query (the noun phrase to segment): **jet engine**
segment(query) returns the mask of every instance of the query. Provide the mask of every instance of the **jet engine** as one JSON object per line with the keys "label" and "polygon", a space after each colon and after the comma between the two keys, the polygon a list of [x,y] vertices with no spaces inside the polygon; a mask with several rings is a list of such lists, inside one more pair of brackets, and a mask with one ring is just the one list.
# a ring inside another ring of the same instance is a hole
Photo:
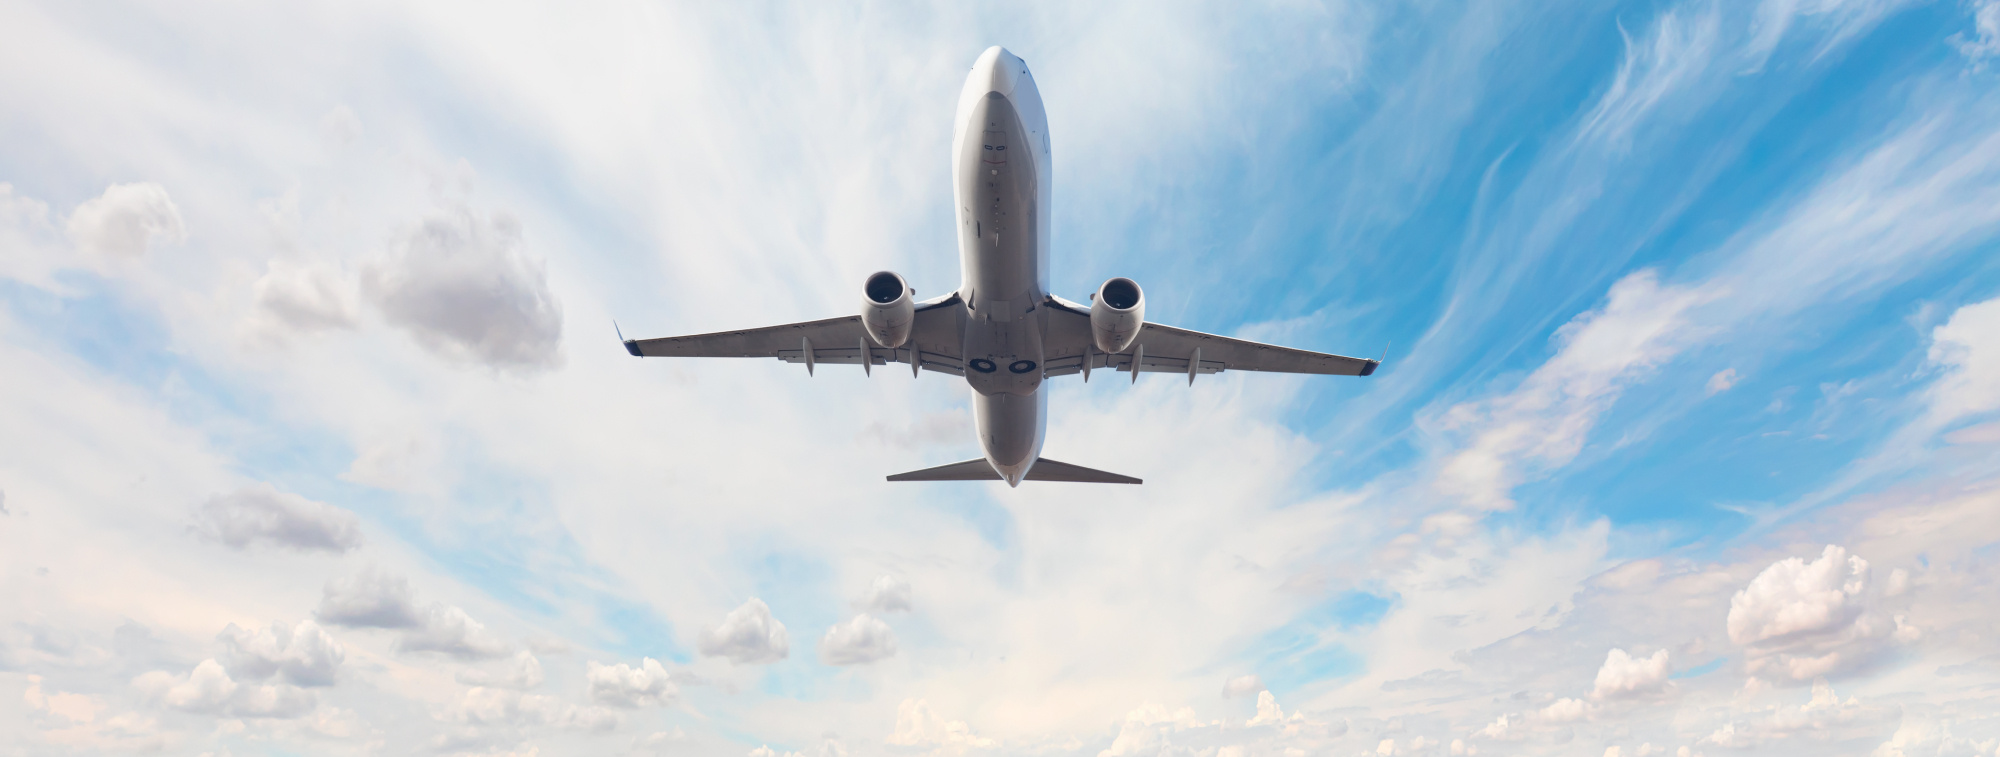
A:
{"label": "jet engine", "polygon": [[1143,293],[1139,285],[1127,278],[1120,277],[1107,280],[1093,296],[1090,316],[1093,340],[1097,350],[1109,354],[1121,353],[1131,346],[1138,335],[1144,322],[1144,304]]}
{"label": "jet engine", "polygon": [[895,272],[881,271],[871,275],[865,280],[863,305],[861,315],[863,324],[870,337],[880,346],[893,349],[900,347],[908,341],[914,318],[913,292],[904,279]]}

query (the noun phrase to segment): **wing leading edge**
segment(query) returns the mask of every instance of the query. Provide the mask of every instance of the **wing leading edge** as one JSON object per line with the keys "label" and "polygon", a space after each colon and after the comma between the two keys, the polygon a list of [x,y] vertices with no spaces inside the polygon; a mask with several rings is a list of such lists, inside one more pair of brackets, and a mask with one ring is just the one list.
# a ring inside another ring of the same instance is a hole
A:
{"label": "wing leading edge", "polygon": [[963,376],[963,361],[959,352],[960,308],[946,307],[960,300],[955,293],[918,305],[909,343],[894,349],[880,347],[871,343],[859,316],[848,316],[753,329],[704,334],[623,341],[628,353],[640,357],[695,357],[774,358],[791,363],[805,363],[809,370],[816,364],[912,364],[921,369]]}
{"label": "wing leading edge", "polygon": [[1107,354],[1094,350],[1087,307],[1051,296],[1048,337],[1044,341],[1046,375],[1052,377],[1083,372],[1086,361],[1092,370],[1106,368],[1130,372],[1136,363],[1141,372],[1169,372],[1193,376],[1218,373],[1229,370],[1328,375],[1370,376],[1379,365],[1379,361],[1310,351],[1197,332],[1150,322],[1144,324],[1132,347],[1119,354]]}

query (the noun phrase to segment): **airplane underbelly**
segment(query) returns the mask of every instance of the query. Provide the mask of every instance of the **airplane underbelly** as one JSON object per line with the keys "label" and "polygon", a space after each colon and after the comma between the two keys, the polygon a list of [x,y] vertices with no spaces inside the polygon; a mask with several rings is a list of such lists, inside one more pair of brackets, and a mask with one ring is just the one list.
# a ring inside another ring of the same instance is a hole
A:
{"label": "airplane underbelly", "polygon": [[976,423],[982,447],[989,461],[1005,476],[1011,467],[1024,471],[1039,456],[1046,398],[1037,392],[1025,396],[1008,394],[973,396]]}

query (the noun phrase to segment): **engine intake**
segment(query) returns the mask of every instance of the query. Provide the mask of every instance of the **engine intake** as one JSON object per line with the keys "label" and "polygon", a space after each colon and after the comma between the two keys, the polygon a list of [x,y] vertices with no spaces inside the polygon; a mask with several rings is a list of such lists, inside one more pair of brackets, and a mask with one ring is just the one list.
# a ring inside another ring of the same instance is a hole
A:
{"label": "engine intake", "polygon": [[1130,279],[1119,277],[1107,280],[1093,296],[1090,317],[1094,344],[1099,351],[1109,354],[1123,353],[1135,341],[1144,323],[1144,301],[1142,288]]}
{"label": "engine intake", "polygon": [[893,349],[900,347],[908,341],[914,318],[913,292],[903,278],[894,272],[882,271],[869,275],[864,284],[864,296],[861,314],[863,324],[870,337],[880,346]]}

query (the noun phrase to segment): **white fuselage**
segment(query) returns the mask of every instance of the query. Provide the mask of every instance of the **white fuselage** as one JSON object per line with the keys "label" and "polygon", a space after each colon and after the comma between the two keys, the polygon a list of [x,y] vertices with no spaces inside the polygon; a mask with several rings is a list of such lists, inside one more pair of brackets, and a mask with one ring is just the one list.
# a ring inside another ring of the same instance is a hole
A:
{"label": "white fuselage", "polygon": [[966,304],[964,344],[965,376],[971,387],[977,429],[986,458],[1009,484],[1018,483],[1040,455],[1047,410],[1046,395],[1041,390],[1045,315],[1042,306],[1049,289],[1050,144],[1043,102],[1025,63],[1001,47],[988,48],[976,62],[959,97],[953,145],[953,176],[964,278],[958,294]]}

